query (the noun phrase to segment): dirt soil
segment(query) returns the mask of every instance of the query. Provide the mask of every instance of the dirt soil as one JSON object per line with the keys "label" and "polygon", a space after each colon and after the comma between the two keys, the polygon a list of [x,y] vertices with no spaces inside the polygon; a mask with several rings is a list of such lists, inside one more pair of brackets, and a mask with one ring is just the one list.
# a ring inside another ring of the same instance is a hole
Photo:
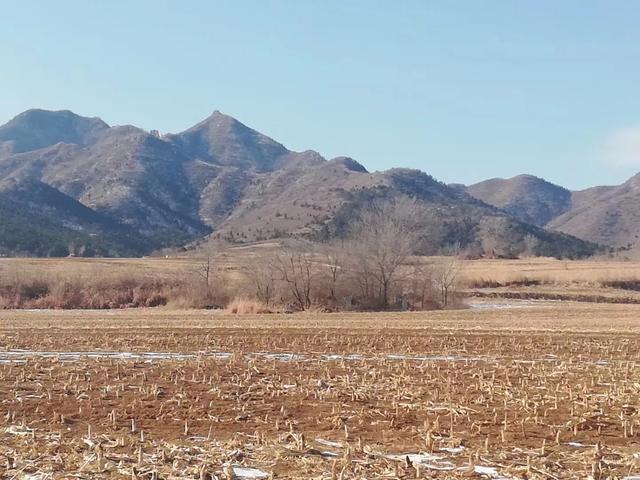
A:
{"label": "dirt soil", "polygon": [[427,313],[229,316],[199,311],[138,310],[76,312],[0,311],[0,479],[123,478],[172,479],[291,478],[300,479],[429,478],[608,479],[640,474],[640,306],[566,304]]}

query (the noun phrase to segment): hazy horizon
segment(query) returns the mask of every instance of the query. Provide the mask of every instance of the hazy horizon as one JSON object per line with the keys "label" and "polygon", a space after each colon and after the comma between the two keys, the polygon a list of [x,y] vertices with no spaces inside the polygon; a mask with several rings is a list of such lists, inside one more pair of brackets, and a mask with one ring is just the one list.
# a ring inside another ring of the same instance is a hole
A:
{"label": "hazy horizon", "polygon": [[43,1],[4,6],[0,27],[0,51],[7,67],[0,76],[0,124],[29,108],[68,109],[85,116],[98,116],[110,124],[130,124],[167,133],[185,130],[218,109],[295,150],[317,149],[324,157],[351,156],[371,170],[405,167],[422,169],[443,182],[471,184],[484,179],[530,173],[571,189],[623,182],[640,169],[640,99],[635,91],[640,79],[640,33],[636,27],[640,7],[630,2],[540,2],[514,5],[503,2],[405,2],[394,6],[373,2],[186,2],[177,7],[168,2],[112,2],[105,4],[65,1],[52,4]]}

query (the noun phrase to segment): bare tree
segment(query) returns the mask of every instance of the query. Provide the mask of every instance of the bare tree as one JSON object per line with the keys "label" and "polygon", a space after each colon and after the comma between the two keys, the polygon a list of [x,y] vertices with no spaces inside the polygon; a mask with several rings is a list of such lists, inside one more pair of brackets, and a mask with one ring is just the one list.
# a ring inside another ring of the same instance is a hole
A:
{"label": "bare tree", "polygon": [[206,255],[204,259],[196,268],[196,273],[203,281],[208,290],[212,287],[214,269],[215,267],[213,259],[213,253],[208,249]]}
{"label": "bare tree", "polygon": [[249,257],[240,268],[244,275],[253,287],[256,298],[268,306],[272,303],[275,294],[276,286],[276,272],[271,263],[263,257]]}
{"label": "bare tree", "polygon": [[350,257],[357,280],[363,290],[369,295],[372,286],[377,290],[376,295],[382,307],[388,307],[391,291],[400,274],[401,267],[413,253],[420,236],[420,209],[416,200],[405,196],[397,198],[375,202],[362,211],[350,230],[349,242],[350,246]]}
{"label": "bare tree", "polygon": [[287,242],[282,245],[279,250],[274,256],[273,267],[277,273],[280,281],[285,285],[295,305],[302,310],[308,309],[312,304],[312,288],[314,277],[314,269],[313,260],[307,245],[300,242]]}
{"label": "bare tree", "polygon": [[358,290],[358,295],[363,301],[368,302],[376,296],[375,280],[370,272],[370,265],[368,252],[366,247],[361,243],[350,237],[344,244],[347,254],[345,258],[345,274],[348,278],[351,285],[350,290]]}
{"label": "bare tree", "polygon": [[412,295],[414,303],[414,307],[424,310],[427,306],[427,304],[433,302],[433,288],[434,284],[432,267],[418,260],[412,266],[409,276],[409,289]]}
{"label": "bare tree", "polygon": [[435,285],[440,294],[440,304],[445,309],[450,303],[456,288],[459,274],[462,268],[462,262],[458,247],[451,250],[448,256],[442,257],[437,263],[434,269],[433,276]]}
{"label": "bare tree", "polygon": [[331,243],[326,244],[319,246],[319,254],[320,260],[323,264],[323,271],[327,271],[326,280],[326,287],[328,288],[330,300],[334,302],[337,300],[337,290],[339,282],[344,273],[344,267],[347,254],[346,246],[344,241],[336,241]]}
{"label": "bare tree", "polygon": [[217,243],[209,243],[204,251],[204,256],[194,269],[195,276],[199,277],[201,283],[204,288],[206,300],[210,302],[213,298],[217,287],[216,283],[220,273],[219,268],[219,264],[225,248],[224,244],[215,242]]}
{"label": "bare tree", "polygon": [[523,239],[523,254],[526,256],[531,257],[535,256],[539,246],[539,241],[534,235],[530,234],[526,234]]}
{"label": "bare tree", "polygon": [[488,258],[498,258],[499,242],[495,235],[493,231],[487,231],[484,235],[481,241],[482,249],[484,256]]}

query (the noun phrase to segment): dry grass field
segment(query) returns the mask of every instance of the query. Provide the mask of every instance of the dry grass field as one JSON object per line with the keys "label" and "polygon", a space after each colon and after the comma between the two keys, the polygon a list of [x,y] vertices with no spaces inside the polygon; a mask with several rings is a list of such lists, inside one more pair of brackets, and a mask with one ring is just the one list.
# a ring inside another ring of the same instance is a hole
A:
{"label": "dry grass field", "polygon": [[640,262],[628,261],[594,260],[571,261],[546,258],[525,258],[527,259],[505,260],[482,259],[464,262],[463,276],[469,280],[493,280],[501,282],[507,282],[525,277],[544,281],[560,283],[595,283],[607,280],[629,280],[640,279]]}
{"label": "dry grass field", "polygon": [[102,311],[0,311],[0,479],[60,479],[64,478],[211,479],[291,478],[300,479],[449,478],[536,479],[622,479],[640,475],[640,306],[565,302],[536,302],[462,310],[413,313],[355,313],[242,316],[192,310],[136,309]]}
{"label": "dry grass field", "polygon": [[[547,258],[529,258],[516,260],[486,259],[464,261],[461,276],[464,280],[473,281],[492,280],[504,283],[526,277],[549,282],[564,283],[596,283],[604,280],[625,279],[640,279],[640,262],[628,261],[594,260],[568,261]],[[192,274],[202,262],[201,258],[193,256],[165,258],[157,257],[127,259],[85,258],[0,258],[0,278],[8,276],[57,276],[62,277],[76,275],[84,277],[101,276],[136,275],[154,278],[180,278]],[[231,247],[223,256],[222,266],[233,269],[245,258],[253,258],[270,252],[273,243],[248,247]]]}
{"label": "dry grass field", "polygon": [[[0,258],[0,308],[114,308],[164,305],[174,308],[203,307],[201,270],[204,260],[195,256],[187,257],[127,259],[94,259],[76,258],[52,259]],[[601,260],[567,261],[545,258],[532,258],[516,260],[461,260],[455,289],[467,297],[542,300],[562,300],[586,302],[640,304],[640,262]],[[263,244],[246,247],[231,247],[216,257],[213,283],[218,297],[212,303],[223,304],[237,296],[243,298],[253,293],[245,289],[254,287],[243,276],[243,265],[260,262],[274,253],[275,244]],[[426,272],[441,259],[425,257],[411,260],[425,267]]]}
{"label": "dry grass field", "polygon": [[567,261],[545,258],[532,258],[515,260],[477,260],[464,262],[460,277],[460,289],[469,297],[513,299],[578,301],[583,302],[640,304],[640,263],[628,261],[594,260],[578,261]]}

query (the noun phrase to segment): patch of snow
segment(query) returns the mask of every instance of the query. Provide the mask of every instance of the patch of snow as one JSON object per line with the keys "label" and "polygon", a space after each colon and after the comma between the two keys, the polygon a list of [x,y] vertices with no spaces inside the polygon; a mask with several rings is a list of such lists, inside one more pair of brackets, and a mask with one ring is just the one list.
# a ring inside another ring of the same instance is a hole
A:
{"label": "patch of snow", "polygon": [[510,480],[511,477],[504,476],[499,473],[495,467],[483,466],[474,466],[474,472],[480,475],[484,475],[492,479],[497,480]]}
{"label": "patch of snow", "polygon": [[83,358],[96,359],[111,358],[115,359],[128,360],[156,361],[161,360],[180,360],[193,359],[199,356],[213,358],[226,359],[230,358],[232,354],[227,352],[193,353],[157,352],[104,351],[36,351],[17,349],[15,350],[0,351],[0,362],[5,363],[14,363],[23,362],[29,357],[50,358],[56,359],[62,362],[70,362],[77,361]]}
{"label": "patch of snow", "polygon": [[322,451],[321,453],[320,451],[321,456],[326,457],[336,457],[340,456],[336,453],[334,452],[325,451]]}
{"label": "patch of snow", "polygon": [[400,354],[389,354],[381,356],[375,356],[367,357],[357,354],[339,355],[341,354],[328,354],[320,356],[322,359],[331,361],[344,360],[371,360],[384,359],[391,360],[428,361],[456,362],[473,361],[490,361],[494,359],[488,357],[470,356],[437,355],[419,356]]}
{"label": "patch of snow", "polygon": [[580,448],[585,447],[587,446],[583,444],[578,442],[568,442],[567,445],[577,448]]}
{"label": "patch of snow", "polygon": [[544,300],[531,299],[529,300],[524,299],[522,300],[513,300],[501,302],[485,302],[481,301],[469,302],[467,304],[470,309],[487,310],[519,309],[531,308],[543,306],[554,306],[554,302],[558,302],[558,301],[542,299]]}
{"label": "patch of snow", "polygon": [[18,435],[22,436],[31,435],[33,434],[33,429],[31,429],[25,426],[11,425],[5,429],[5,432],[14,435]]}
{"label": "patch of snow", "polygon": [[440,471],[450,471],[455,469],[455,465],[439,456],[428,454],[414,454],[408,453],[406,454],[392,454],[384,455],[384,458],[396,461],[406,461],[407,457],[412,464],[418,464],[422,468]]}
{"label": "patch of snow", "polygon": [[[0,350],[0,364],[22,364],[30,358],[39,358],[54,359],[61,362],[74,362],[84,359],[115,359],[119,360],[153,362],[168,360],[191,360],[199,358],[211,358],[223,360],[229,360],[234,354],[230,352],[205,352],[201,351],[192,353],[158,352],[108,351],[36,351],[16,349],[14,350]],[[384,354],[376,356],[365,356],[358,354],[326,354],[318,356],[322,360],[330,361],[341,360],[351,361],[366,360],[381,360],[431,362],[493,362],[495,358],[490,357],[455,355],[419,355],[397,354]],[[244,355],[248,359],[257,357],[269,360],[287,362],[308,359],[306,355],[290,352],[257,352]],[[288,385],[284,388],[294,388]]]}
{"label": "patch of snow", "polygon": [[441,451],[443,451],[454,454],[462,453],[465,449],[465,447],[463,446],[460,446],[456,447],[448,447],[440,448]]}
{"label": "patch of snow", "polygon": [[255,468],[245,467],[236,467],[232,467],[234,475],[241,479],[257,479],[268,478],[269,474],[261,470]]}
{"label": "patch of snow", "polygon": [[390,354],[386,356],[387,359],[396,360],[430,361],[454,362],[473,361],[486,361],[489,359],[485,357],[443,355],[421,356],[400,355],[396,354]]}
{"label": "patch of snow", "polygon": [[421,453],[417,454],[409,453],[404,454],[390,454],[383,456],[386,458],[392,460],[399,461],[403,461],[408,458],[411,463],[418,463],[418,464],[430,461],[437,461],[442,459],[443,457],[438,456],[430,454],[423,454]]}
{"label": "patch of snow", "polygon": [[343,444],[339,442],[336,442],[318,438],[314,440],[319,444],[335,448],[342,448]]}
{"label": "patch of snow", "polygon": [[338,360],[361,360],[365,358],[361,355],[357,354],[342,355],[338,354],[328,354],[324,355],[320,355],[323,360],[337,361]]}
{"label": "patch of snow", "polygon": [[269,360],[288,361],[300,360],[304,358],[304,356],[298,354],[292,353],[278,353],[262,352],[251,354],[257,357],[261,357]]}

